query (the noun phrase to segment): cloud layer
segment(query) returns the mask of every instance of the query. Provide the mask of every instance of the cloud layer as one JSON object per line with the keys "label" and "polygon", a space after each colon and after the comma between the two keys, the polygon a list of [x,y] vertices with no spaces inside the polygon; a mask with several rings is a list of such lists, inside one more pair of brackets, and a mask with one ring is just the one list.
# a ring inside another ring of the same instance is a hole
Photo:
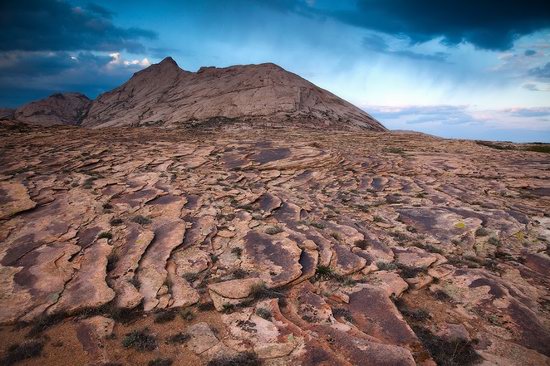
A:
{"label": "cloud layer", "polygon": [[45,0],[13,1],[1,1],[0,10],[0,20],[2,27],[0,34],[0,99],[2,106],[16,106],[37,98],[41,98],[53,93],[63,91],[80,91],[91,97],[116,86],[125,80],[134,72],[150,64],[146,58],[124,58],[120,52],[139,54],[146,52],[147,47],[142,42],[156,40],[157,33],[139,28],[128,28],[117,26],[114,22],[112,12],[97,4],[89,4],[84,7],[75,6],[67,1]]}
{"label": "cloud layer", "polygon": [[[503,0],[496,2],[492,0],[472,0],[452,1],[430,0],[354,0],[356,1],[339,3],[322,1],[308,1],[298,5],[292,1],[277,1],[276,7],[311,15],[318,15],[338,20],[348,24],[397,36],[407,37],[413,43],[419,43],[442,37],[443,42],[448,45],[457,45],[463,42],[468,42],[480,48],[491,50],[508,50],[513,46],[513,42],[520,37],[550,27],[550,7],[547,0],[525,0],[519,3],[515,0]],[[342,6],[342,4],[351,4],[351,6]]]}
{"label": "cloud layer", "polygon": [[112,13],[100,6],[91,4],[84,8],[73,6],[66,1],[43,0],[13,1],[14,0],[2,1],[0,8],[0,23],[2,27],[0,34],[0,51],[65,51],[88,50],[111,52],[125,50],[132,53],[141,53],[145,51],[145,46],[141,43],[141,39],[155,39],[157,36],[155,32],[139,28],[122,28],[112,23]]}

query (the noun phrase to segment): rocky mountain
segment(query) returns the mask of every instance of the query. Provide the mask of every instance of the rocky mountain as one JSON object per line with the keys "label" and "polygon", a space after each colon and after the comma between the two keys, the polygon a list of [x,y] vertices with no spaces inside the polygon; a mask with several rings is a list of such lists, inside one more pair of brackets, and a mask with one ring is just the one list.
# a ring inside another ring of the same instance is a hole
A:
{"label": "rocky mountain", "polygon": [[35,125],[46,126],[57,125],[61,124],[68,125],[78,125],[90,107],[92,101],[86,96],[79,93],[56,93],[44,99],[32,102],[16,109],[13,116],[17,121]]}
{"label": "rocky mountain", "polygon": [[175,127],[220,124],[227,126],[238,124],[247,126],[264,127],[306,128],[341,130],[366,130],[385,131],[384,127],[370,115],[346,101],[298,76],[274,64],[247,65],[224,68],[204,67],[195,72],[183,71],[172,58],[168,58],[134,74],[130,80],[119,87],[103,94],[93,101],[78,93],[58,93],[44,99],[27,104],[15,110],[9,109],[0,109],[0,120],[11,120],[33,125],[48,126],[61,124],[78,125],[91,128],[121,126],[129,127],[148,126]]}
{"label": "rocky mountain", "polygon": [[153,65],[135,74],[128,82],[117,88],[101,95],[92,104],[89,112],[82,122],[82,126],[93,127],[159,125],[166,127],[174,127],[192,123],[208,121],[221,117],[228,119],[252,120],[269,125],[304,126],[315,128],[386,130],[381,124],[362,110],[294,74],[289,72],[274,64],[235,66],[224,68],[206,67],[193,72],[181,70],[172,58],[167,58],[158,64]]}

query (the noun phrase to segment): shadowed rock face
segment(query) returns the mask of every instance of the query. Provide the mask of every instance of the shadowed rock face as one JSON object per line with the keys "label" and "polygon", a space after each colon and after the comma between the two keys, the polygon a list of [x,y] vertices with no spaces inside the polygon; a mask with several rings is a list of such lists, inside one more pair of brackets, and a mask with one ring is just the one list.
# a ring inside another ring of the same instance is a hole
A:
{"label": "shadowed rock face", "polygon": [[[181,70],[172,58],[166,58],[161,62],[137,73],[126,83],[115,89],[98,97],[93,103],[82,125],[92,127],[123,126],[137,126],[148,125],[170,127],[220,121],[225,124],[234,122],[233,119],[247,119],[256,124],[285,127],[289,128],[306,126],[313,128],[386,130],[383,126],[366,113],[349,103],[274,64],[247,65],[224,68],[201,68],[197,73]],[[275,158],[285,152],[275,150],[266,153],[258,159]]]}
{"label": "shadowed rock face", "polygon": [[59,125],[78,125],[88,110],[91,104],[91,100],[82,94],[76,93],[58,93],[44,99],[27,104],[15,110],[14,117],[17,121],[34,125],[46,126]]}
{"label": "shadowed rock face", "polygon": [[[0,340],[0,357],[29,330],[12,325],[20,321],[36,322],[47,314],[61,322],[45,330],[47,354],[36,361],[42,364],[91,364],[98,361],[145,365],[157,354],[193,365],[201,365],[218,358],[253,352],[268,365],[434,365],[471,364],[478,361],[502,365],[549,365],[550,283],[550,196],[544,194],[550,187],[550,161],[545,154],[516,150],[496,150],[468,141],[443,140],[419,134],[300,130],[244,129],[237,132],[199,129],[123,128],[95,129],[56,127],[0,132]],[[121,344],[129,332],[146,328],[157,341],[154,353],[130,351]],[[174,76],[183,72],[168,64]]]}

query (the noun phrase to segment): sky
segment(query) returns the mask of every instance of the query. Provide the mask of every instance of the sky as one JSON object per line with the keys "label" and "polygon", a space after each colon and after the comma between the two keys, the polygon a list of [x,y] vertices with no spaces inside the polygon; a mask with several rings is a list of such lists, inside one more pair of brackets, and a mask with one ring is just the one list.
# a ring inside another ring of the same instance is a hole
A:
{"label": "sky", "polygon": [[184,70],[195,71],[202,66],[224,67],[236,64],[275,63],[346,99],[374,116],[390,129],[415,130],[443,137],[528,142],[533,141],[550,142],[550,2],[541,0],[460,1],[426,0],[221,0],[169,1],[120,0],[116,1],[44,0],[3,0],[0,5],[0,107],[15,107],[56,92],[79,91],[92,98],[121,84],[137,71],[171,55]]}

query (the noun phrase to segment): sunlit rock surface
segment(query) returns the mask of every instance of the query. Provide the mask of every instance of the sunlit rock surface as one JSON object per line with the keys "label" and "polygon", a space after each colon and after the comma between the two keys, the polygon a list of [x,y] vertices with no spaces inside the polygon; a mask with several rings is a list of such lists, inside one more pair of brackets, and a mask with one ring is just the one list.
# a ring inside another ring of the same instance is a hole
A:
{"label": "sunlit rock surface", "polygon": [[[446,364],[464,364],[541,365],[550,363],[550,256],[550,160],[547,154],[515,150],[498,150],[469,141],[445,140],[417,134],[323,132],[266,129],[240,130],[234,127],[225,129],[114,129],[40,128],[22,132],[7,130],[0,135],[0,326],[0,353],[27,334],[46,341],[44,355],[27,364],[94,364],[100,361],[142,365],[157,357],[171,358],[175,365],[199,365],[252,352],[267,365]],[[142,352],[123,344],[131,332],[144,330],[156,340],[152,351]]]}

